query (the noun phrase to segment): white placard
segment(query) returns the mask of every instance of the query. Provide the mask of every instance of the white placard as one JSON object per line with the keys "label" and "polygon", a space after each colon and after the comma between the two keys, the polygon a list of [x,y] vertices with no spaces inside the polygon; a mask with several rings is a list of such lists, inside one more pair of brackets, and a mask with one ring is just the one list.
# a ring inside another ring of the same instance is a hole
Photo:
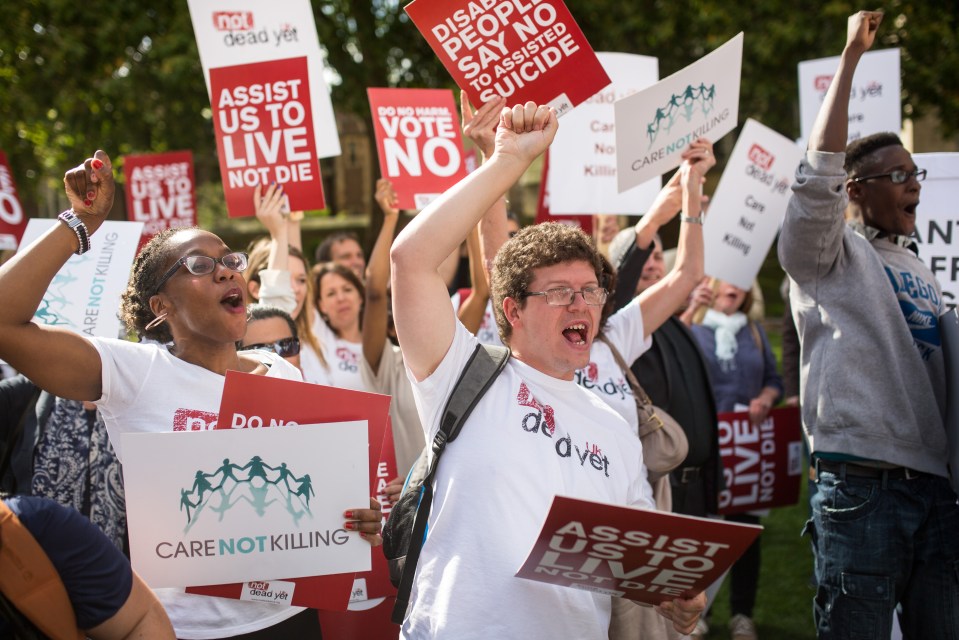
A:
{"label": "white placard", "polygon": [[261,62],[303,57],[307,58],[310,97],[317,153],[320,158],[339,156],[341,151],[335,119],[327,85],[323,76],[323,58],[316,30],[312,8],[308,0],[285,0],[278,2],[267,0],[187,0],[208,92],[210,93],[210,69]]}
{"label": "white placard", "polygon": [[369,501],[367,421],[289,427],[232,429],[191,432],[135,433],[123,434],[124,478],[133,568],[152,588],[195,586],[313,576],[370,570],[371,546],[359,536],[343,529],[345,510],[366,506]]}
{"label": "white placard", "polygon": [[711,53],[646,89],[616,101],[614,105],[615,111],[618,192],[622,192],[679,166],[682,152],[697,138],[705,137],[714,142],[737,126],[742,60],[743,37],[740,33]]}
{"label": "white placard", "polygon": [[622,53],[603,52],[596,54],[612,83],[587,101],[579,105],[565,116],[550,149],[551,156],[548,175],[548,186],[551,196],[551,215],[612,214],[636,215],[646,212],[661,188],[661,180],[658,176],[625,193],[618,193],[616,182],[616,147],[614,102],[649,86],[658,80],[658,58]]}
{"label": "white placard", "polygon": [[784,217],[796,171],[803,154],[802,150],[790,139],[752,119],[747,119],[710,203],[704,227],[705,247],[705,270],[708,275],[729,282],[742,289],[749,290],[760,269]]}
{"label": "white placard", "polygon": [[[864,53],[856,67],[849,102],[849,115],[848,140],[854,140],[864,136],[883,131],[899,132],[901,128],[901,110],[900,49],[887,49]],[[801,146],[805,147],[829,85],[838,68],[840,57],[826,58],[799,62],[798,71],[801,129]]]}
{"label": "white placard", "polygon": [[929,266],[942,288],[944,306],[948,308],[955,307],[959,301],[959,217],[956,204],[959,199],[959,153],[913,153],[913,159],[918,168],[927,170],[926,180],[921,183],[920,202],[918,209],[916,227],[916,237],[920,245],[919,257]]}
{"label": "white placard", "polygon": [[[49,286],[32,320],[38,324],[65,328],[90,336],[117,338],[121,332],[121,323],[118,316],[122,292],[126,289],[143,226],[142,222],[105,221],[91,238],[91,249],[82,255],[73,255],[59,271]],[[54,219],[30,219],[20,244],[22,250],[52,227],[62,223]]]}

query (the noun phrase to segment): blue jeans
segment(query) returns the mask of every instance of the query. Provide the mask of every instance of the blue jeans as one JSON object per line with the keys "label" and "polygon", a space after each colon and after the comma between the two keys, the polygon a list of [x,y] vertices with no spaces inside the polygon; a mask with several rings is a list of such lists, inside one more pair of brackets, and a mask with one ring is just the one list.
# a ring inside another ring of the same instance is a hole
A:
{"label": "blue jeans", "polygon": [[813,515],[803,531],[811,536],[818,588],[814,603],[814,618],[819,640],[875,640],[890,638],[893,613],[898,602],[902,605],[900,624],[905,640],[959,640],[959,508],[956,495],[945,478],[925,474],[912,479],[866,478],[820,471],[817,490],[811,501]]}

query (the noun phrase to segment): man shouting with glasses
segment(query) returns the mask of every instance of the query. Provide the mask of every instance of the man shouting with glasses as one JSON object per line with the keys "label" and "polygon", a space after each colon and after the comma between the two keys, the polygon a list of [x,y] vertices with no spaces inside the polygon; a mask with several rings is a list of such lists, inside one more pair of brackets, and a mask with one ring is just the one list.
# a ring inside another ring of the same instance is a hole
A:
{"label": "man shouting with glasses", "polygon": [[[416,569],[409,609],[402,627],[403,638],[607,638],[611,603],[610,596],[528,581],[513,577],[534,542],[555,495],[653,508],[639,441],[621,416],[574,381],[574,372],[587,364],[607,297],[600,258],[590,239],[580,231],[557,223],[527,228],[505,243],[492,263],[491,290],[499,333],[513,355],[446,450],[438,467],[427,535]],[[506,109],[502,100],[483,107],[499,112],[494,151],[488,161],[422,211],[398,237],[391,251],[394,319],[427,442],[434,440],[447,399],[476,346],[476,338],[457,322],[437,268],[552,140],[558,127],[554,110],[531,103]],[[661,609],[679,631],[690,632],[706,602],[701,596],[663,603]],[[641,341],[672,312],[667,303],[641,312],[635,338]],[[703,274],[701,260],[677,279],[691,288]],[[703,229],[693,222],[686,231],[701,245]],[[698,192],[690,216],[700,223]],[[700,178],[690,173],[690,181],[699,188]]]}
{"label": "man shouting with glasses", "polygon": [[779,242],[779,257],[790,279],[790,300],[801,343],[801,399],[803,423],[812,453],[818,491],[812,499],[813,518],[806,525],[815,556],[818,588],[813,610],[819,638],[889,638],[896,604],[901,604],[900,624],[905,638],[959,639],[959,508],[948,478],[944,415],[946,396],[944,362],[937,322],[944,309],[940,287],[930,270],[918,259],[912,239],[924,170],[918,168],[896,135],[884,132],[846,144],[850,88],[858,60],[872,46],[883,14],[864,11],[849,17],[847,42],[810,139],[807,155],[800,166]]}

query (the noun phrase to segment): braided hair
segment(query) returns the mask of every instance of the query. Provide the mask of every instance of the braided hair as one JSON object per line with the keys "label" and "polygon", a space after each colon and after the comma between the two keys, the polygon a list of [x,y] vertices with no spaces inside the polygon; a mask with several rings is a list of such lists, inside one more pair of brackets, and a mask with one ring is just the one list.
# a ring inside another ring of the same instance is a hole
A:
{"label": "braided hair", "polygon": [[179,232],[198,229],[194,227],[167,228],[155,235],[142,249],[135,258],[128,286],[122,296],[119,319],[142,339],[147,338],[165,343],[173,341],[173,337],[167,324],[161,323],[146,331],[146,326],[156,317],[149,305],[150,298],[155,295],[157,286],[170,261],[170,253],[169,240]]}

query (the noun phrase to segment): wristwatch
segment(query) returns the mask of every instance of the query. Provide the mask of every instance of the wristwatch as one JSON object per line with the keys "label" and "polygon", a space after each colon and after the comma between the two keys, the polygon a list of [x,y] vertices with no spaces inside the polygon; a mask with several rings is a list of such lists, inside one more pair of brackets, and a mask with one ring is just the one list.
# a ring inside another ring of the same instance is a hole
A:
{"label": "wristwatch", "polygon": [[682,222],[686,223],[703,225],[704,221],[704,216],[702,213],[697,217],[688,216],[684,214],[680,218]]}

